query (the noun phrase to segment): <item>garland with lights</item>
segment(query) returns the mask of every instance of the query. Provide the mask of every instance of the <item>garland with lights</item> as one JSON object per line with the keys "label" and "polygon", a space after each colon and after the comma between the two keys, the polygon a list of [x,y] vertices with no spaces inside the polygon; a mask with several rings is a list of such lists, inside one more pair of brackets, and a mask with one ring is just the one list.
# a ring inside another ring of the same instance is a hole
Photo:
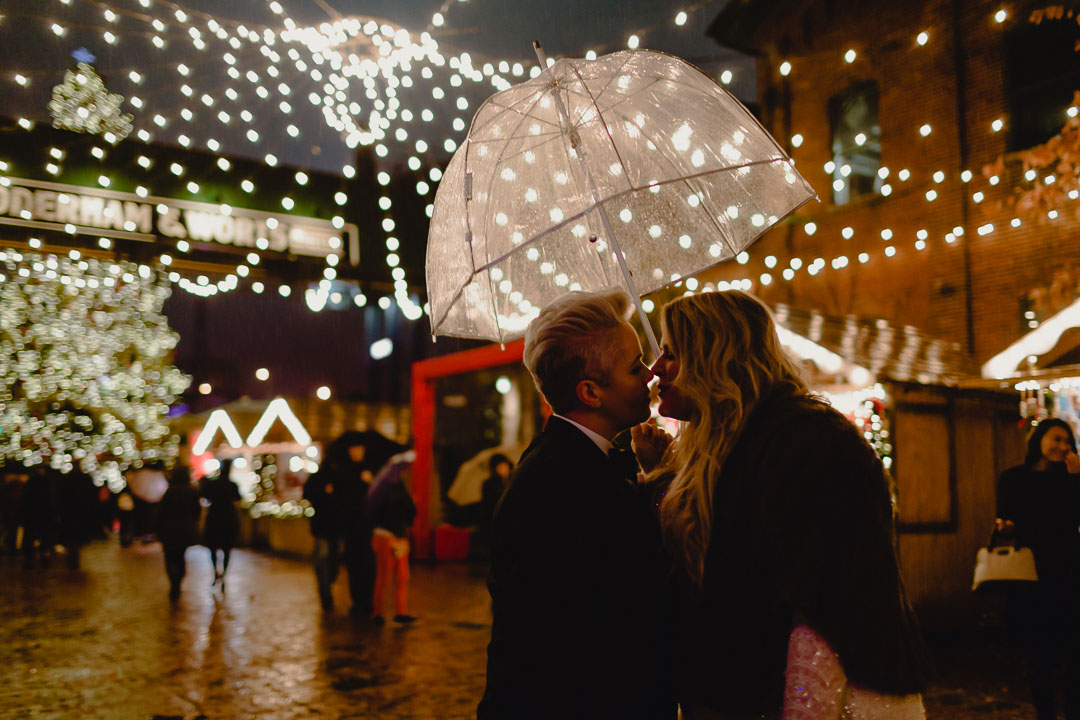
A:
{"label": "garland with lights", "polygon": [[90,474],[98,485],[122,486],[122,472],[129,468],[174,456],[176,440],[167,426],[167,413],[191,379],[169,363],[178,339],[160,310],[170,291],[166,280],[144,265],[83,259],[77,250],[64,257],[0,250],[0,448],[0,464],[18,464],[27,467],[46,464],[64,473],[78,468]]}
{"label": "garland with lights", "polygon": [[[199,51],[199,57],[220,57],[224,64],[207,58],[193,68],[184,62],[176,63],[182,107],[176,118],[154,113],[137,133],[140,140],[149,143],[156,133],[177,131],[176,140],[184,148],[196,143],[182,124],[215,117],[223,127],[240,122],[253,146],[265,141],[254,127],[256,104],[228,106],[257,98],[276,114],[287,118],[308,102],[318,108],[327,126],[335,130],[348,146],[372,145],[378,158],[404,153],[413,173],[431,166],[434,185],[438,149],[452,153],[468,124],[460,117],[436,124],[431,101],[454,101],[457,110],[466,111],[478,98],[467,91],[468,84],[500,88],[541,71],[533,61],[491,58],[465,52],[453,53],[440,46],[438,34],[445,30],[455,0],[444,0],[422,31],[414,32],[388,21],[367,17],[350,17],[306,28],[289,17],[281,1],[267,0],[271,23],[245,25],[167,0],[137,0],[143,9],[134,12],[106,2],[99,4],[104,22],[96,27],[107,44],[116,45],[122,37],[146,37],[159,52],[181,42]],[[922,252],[939,238],[945,247],[962,241],[967,230],[985,236],[1021,226],[1021,218],[964,227],[960,222],[918,229],[914,238],[902,238],[889,227],[857,240],[868,250],[829,258],[765,257],[765,269],[741,278],[729,278],[730,286],[746,289],[794,279],[803,270],[811,277],[897,256],[907,247]],[[398,242],[389,228],[386,239],[387,261],[393,269],[398,304],[411,318],[421,310],[409,301],[404,270],[396,265]],[[887,198],[899,184],[921,179],[905,167],[891,175],[888,167],[880,167],[875,192]],[[920,192],[929,205],[940,197],[937,186],[956,176],[927,169],[924,186],[907,192]],[[638,47],[649,32],[671,23],[671,19],[640,27],[625,40],[625,47]],[[50,14],[41,18],[58,39],[68,36],[69,25]],[[193,87],[203,77],[228,78],[223,96],[218,88],[201,91]],[[674,25],[686,27],[689,16],[708,4],[697,1],[674,14]],[[798,58],[785,58],[776,69],[785,78],[800,71]],[[326,282],[311,293],[313,306],[321,306],[334,290]],[[128,68],[132,94],[146,82],[146,73]],[[1011,14],[1002,7],[989,13],[993,23],[1004,28]],[[828,162],[825,170],[840,182],[845,182],[844,164]],[[862,61],[865,54],[849,47],[841,50],[847,65]],[[913,136],[927,138],[935,129],[928,121],[910,129]],[[924,30],[916,34],[913,45],[922,48],[933,42],[932,33]],[[35,73],[27,71],[13,75],[16,84],[27,88]],[[296,121],[285,125],[287,137],[297,140],[303,135]],[[118,32],[120,22],[142,27],[128,36]],[[1002,132],[1005,119],[996,117],[988,128],[993,133]],[[417,183],[417,195],[427,196],[432,187],[424,180]],[[147,106],[143,99],[134,94],[127,101],[138,110]],[[802,219],[805,236],[813,236],[819,227]],[[979,189],[971,194],[971,202],[981,204],[988,194]],[[958,176],[962,184],[972,183],[973,171],[964,169]],[[800,148],[805,137],[797,132],[790,139],[791,147]],[[212,136],[204,144],[216,153],[221,145]],[[844,240],[853,240],[854,228],[842,227]],[[1042,216],[1052,221],[1060,218],[1056,207]],[[733,81],[730,69],[719,76],[724,85]],[[997,173],[987,178],[988,185],[997,186],[1001,177]],[[379,199],[385,220],[394,223],[392,215]],[[341,169],[347,179],[356,173],[350,164]],[[20,117],[19,125],[30,130],[33,121]],[[275,166],[278,158],[266,152],[266,163]],[[450,138],[440,133],[448,125],[454,130]],[[750,258],[744,253],[736,261],[745,266]],[[595,59],[597,49],[589,49],[583,56]],[[253,291],[262,291],[262,283],[252,283]],[[599,50],[615,49],[610,42]],[[183,290],[196,291],[191,282]],[[822,235],[836,232],[827,226]],[[877,246],[877,234],[886,245]]]}

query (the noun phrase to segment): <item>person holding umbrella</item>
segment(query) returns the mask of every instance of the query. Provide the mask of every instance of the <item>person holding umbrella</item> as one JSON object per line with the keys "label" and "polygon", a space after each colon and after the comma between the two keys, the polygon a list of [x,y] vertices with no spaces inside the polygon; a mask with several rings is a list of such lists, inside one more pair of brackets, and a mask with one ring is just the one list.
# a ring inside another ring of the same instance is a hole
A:
{"label": "person holding umbrella", "polygon": [[337,574],[339,549],[343,543],[352,605],[350,614],[364,619],[372,615],[375,578],[375,560],[372,544],[373,528],[365,508],[369,485],[377,471],[394,455],[405,448],[374,431],[346,431],[329,445],[322,466],[305,484],[304,497],[309,500],[315,512],[310,526],[316,539],[314,561],[321,603],[328,611],[333,605],[331,587]]}
{"label": "person holding umbrella", "polygon": [[489,584],[494,619],[488,653],[486,688],[477,713],[478,720],[573,718],[675,719],[676,707],[666,675],[670,660],[666,647],[665,570],[651,496],[613,455],[612,437],[650,417],[649,379],[638,336],[626,319],[630,298],[619,290],[596,293],[570,293],[542,310],[525,335],[524,362],[554,413],[523,455],[496,510],[492,525],[492,557]]}
{"label": "person holding umbrella", "polygon": [[841,717],[916,720],[924,717],[921,698],[926,670],[923,642],[907,599],[898,565],[889,481],[877,456],[850,421],[810,393],[799,369],[783,350],[768,307],[739,290],[686,296],[663,307],[661,355],[651,369],[659,379],[659,413],[681,421],[678,439],[671,445],[635,431],[638,456],[654,478],[668,483],[659,511],[663,536],[676,564],[676,653],[680,703],[686,720],[738,717],[820,719]]}

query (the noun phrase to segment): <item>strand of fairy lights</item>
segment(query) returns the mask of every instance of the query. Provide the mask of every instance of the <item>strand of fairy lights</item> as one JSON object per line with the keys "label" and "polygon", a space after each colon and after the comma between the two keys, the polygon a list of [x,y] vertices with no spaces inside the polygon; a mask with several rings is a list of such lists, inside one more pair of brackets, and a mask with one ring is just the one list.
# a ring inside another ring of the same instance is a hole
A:
{"label": "strand of fairy lights", "polygon": [[[389,151],[381,141],[404,143],[408,138],[408,130],[390,125],[400,106],[395,97],[395,87],[414,83],[408,72],[399,79],[395,72],[418,60],[430,60],[437,66],[448,65],[456,72],[449,77],[450,86],[460,88],[466,78],[476,84],[489,80],[499,90],[511,85],[505,76],[536,76],[541,69],[534,64],[502,60],[474,66],[469,52],[445,59],[428,31],[445,24],[445,17],[453,1],[444,2],[421,37],[420,44],[412,43],[408,31],[385,22],[372,20],[362,23],[356,19],[321,24],[318,29],[300,27],[286,15],[280,2],[268,1],[268,9],[283,18],[285,32],[221,22],[209,15],[166,0],[138,0],[144,10],[159,5],[172,14],[169,22],[147,13],[119,8],[95,1],[108,25],[102,34],[108,44],[117,44],[116,24],[122,16],[145,23],[154,31],[148,34],[159,51],[176,37],[187,38],[198,51],[205,51],[208,46],[202,31],[195,26],[196,19],[203,21],[214,37],[230,46],[222,58],[229,66],[226,72],[233,80],[245,78],[256,85],[256,94],[265,101],[270,93],[259,82],[261,74],[249,69],[245,75],[237,69],[235,52],[245,48],[245,42],[259,46],[259,53],[275,63],[282,58],[272,46],[277,38],[306,46],[312,65],[337,64],[343,73],[329,78],[338,82],[334,94],[341,93],[340,80],[349,74],[362,80],[377,109],[369,118],[371,130],[366,133],[346,120],[348,113],[327,113],[327,123],[346,136],[347,145],[374,144],[377,156],[386,157]],[[380,51],[378,60],[349,56],[346,67],[344,55],[333,48],[358,38]],[[181,286],[186,290],[206,294],[232,289],[229,277],[215,287],[202,277]],[[299,72],[310,72],[314,82],[324,80],[322,71],[308,66],[295,46],[288,51]],[[394,267],[396,295],[407,316],[415,314],[416,309],[401,301],[404,269]],[[408,157],[410,170],[421,170],[420,154],[427,150],[427,140],[419,139],[412,145],[417,154]],[[689,13],[709,3],[699,2],[675,13],[675,26],[685,25]],[[629,35],[626,46],[637,47],[640,35],[662,26],[658,23]],[[133,84],[142,85],[147,74],[131,68],[126,75]],[[159,112],[153,116],[153,124],[163,129],[173,122]],[[186,63],[176,64],[176,72],[186,80],[194,71]],[[205,92],[199,99],[208,109],[215,106],[218,100]],[[467,123],[459,116],[451,124],[455,132],[463,133]],[[54,21],[50,26],[57,37],[65,36],[68,29]],[[379,97],[377,78],[385,79],[387,102]],[[435,114],[427,107],[419,112],[423,122],[432,122]],[[432,190],[425,179],[417,183],[418,194],[425,195]],[[221,109],[216,118],[226,126],[232,119],[231,114]],[[142,110],[146,103],[136,94],[129,99],[134,108]],[[188,107],[179,111],[183,120],[192,123],[195,115]],[[144,142],[152,141],[153,133],[142,127],[137,136]],[[442,149],[450,153],[457,147],[453,138],[445,138]],[[25,87],[31,82],[27,74],[15,73],[16,82]],[[196,93],[185,81],[180,92],[193,100]],[[247,110],[240,112],[239,118],[250,126],[254,116]],[[246,134],[252,144],[262,139],[253,127]],[[457,101],[458,110],[468,110],[469,100],[462,95]],[[176,140],[187,148],[193,140],[182,132]],[[275,89],[287,97],[292,91],[283,81]],[[221,146],[213,137],[205,144],[215,153]],[[288,100],[282,99],[279,109],[286,114],[292,110]],[[438,84],[431,91],[438,100],[446,93]],[[295,139],[301,132],[291,123],[286,132]],[[281,72],[271,63],[265,73],[278,77]],[[172,32],[173,21],[187,28],[187,32]],[[429,67],[420,70],[423,79],[433,79]],[[276,157],[268,153],[264,158],[269,165],[276,165]],[[238,96],[230,87],[225,94],[235,103]],[[404,109],[400,115],[407,122],[412,110]],[[54,175],[59,173],[59,165],[50,163]],[[731,73],[727,71],[721,79],[730,83]],[[429,168],[433,183],[438,168]],[[388,249],[387,260],[392,261],[393,250]],[[393,38],[394,48],[382,37]],[[327,106],[325,95],[318,102]],[[595,57],[595,49],[585,55]]]}
{"label": "strand of fairy lights", "polygon": [[[779,271],[783,280],[791,281],[803,267],[811,277],[820,274],[830,267],[834,270],[842,270],[853,263],[847,255],[839,255],[828,261],[820,256],[805,265],[799,257],[790,257],[788,266]],[[877,233],[887,245],[880,252],[860,252],[854,260],[865,265],[879,255],[892,259],[898,254],[897,240],[891,228],[883,227]],[[938,188],[949,179],[945,171],[937,170],[930,175],[931,186],[922,193],[926,203],[933,203],[939,196]],[[1001,185],[1000,175],[991,175],[986,179],[987,187],[971,192],[969,199],[975,206],[984,203],[991,188]],[[967,232],[963,225],[956,224],[942,234],[942,238],[949,246],[959,241]],[[916,231],[913,246],[916,251],[925,250],[931,234],[925,227]],[[745,277],[717,284],[719,288],[734,287],[750,290],[755,283],[751,278]],[[1052,173],[1040,179],[1034,170],[1028,170],[1023,177],[1025,182],[1051,184],[1056,180]],[[1002,229],[993,222],[988,221],[980,223],[974,231],[980,236],[988,236]],[[1006,126],[1006,119],[998,116],[989,123],[988,132],[1000,133]],[[781,76],[788,77],[794,68],[790,60],[782,60],[777,69]],[[925,138],[933,133],[933,125],[923,122],[915,131],[918,137]],[[1003,24],[1008,17],[1007,10],[999,9],[991,13],[995,24]],[[923,48],[930,40],[930,32],[922,31],[915,36],[915,44]],[[818,229],[814,221],[810,220],[803,223],[803,231],[807,237],[815,235]],[[964,170],[959,173],[960,182],[968,186],[975,178],[972,170]],[[854,63],[860,55],[853,49],[849,48],[844,51],[843,59],[849,64]],[[853,240],[856,231],[850,226],[844,226],[839,232],[843,240]],[[762,272],[756,280],[765,287],[774,281],[772,272]],[[905,183],[912,179],[911,171],[905,167],[896,174],[898,182]],[[799,133],[794,133],[790,139],[791,146],[796,149],[802,146],[805,138]],[[777,268],[778,260],[775,255],[768,255],[762,260],[767,269]],[[886,165],[878,169],[878,177],[883,181],[890,177],[892,171]],[[884,198],[893,195],[892,185],[884,183],[879,192]],[[1015,216],[1006,222],[1010,228],[1020,228],[1024,221]],[[832,175],[838,170],[832,160],[824,164],[825,172]],[[1080,112],[1076,106],[1070,106],[1066,111],[1067,118],[1076,118]],[[1047,212],[1047,221],[1056,221],[1061,215],[1055,209]],[[736,257],[737,264],[747,264],[750,256],[745,252]],[[1080,199],[1080,189],[1074,189],[1067,194],[1070,200]],[[1028,317],[1029,327],[1038,327],[1038,321]]]}
{"label": "strand of fairy lights", "polygon": [[[379,37],[374,31],[404,40],[398,44],[399,49],[406,47],[406,31],[384,23],[376,27],[372,26],[373,21],[358,26],[356,21],[349,23],[324,24],[320,27],[328,30],[324,40],[317,39],[319,34],[311,29],[300,29],[286,16],[285,25],[290,32],[296,33],[295,38],[303,38],[313,59],[320,57],[325,61],[341,63],[342,55],[331,49],[334,36],[341,45],[346,34],[358,38],[362,32],[366,37]],[[509,60],[496,63],[484,63],[480,69],[473,66],[471,57],[467,52],[451,58],[446,63],[459,72],[451,77],[451,84],[457,87],[465,78],[479,84],[488,76],[496,88],[506,87],[509,83],[498,71],[520,77],[528,72],[532,77],[539,73],[539,67],[533,64],[510,64]],[[373,114],[370,119],[375,120],[374,130],[367,134],[355,134],[360,132],[355,126],[349,130],[354,143],[374,143],[377,156],[386,157],[390,151],[385,144],[377,141],[384,140],[391,144],[408,140],[407,130],[403,136],[397,133],[392,123],[391,113],[396,113],[401,103],[387,104],[383,107],[389,111],[385,114]],[[378,75],[384,78],[395,77],[393,69],[402,67],[407,59],[417,57],[416,49],[412,48],[407,52],[390,50],[384,54],[391,57],[390,63],[369,61],[366,76],[362,60],[353,66],[361,69],[355,74],[368,82]],[[781,279],[792,280],[798,271],[805,267],[809,275],[814,276],[830,267],[839,271],[852,263],[845,254],[828,261],[819,257],[804,265],[800,258],[791,258],[787,267],[779,271]],[[439,12],[432,16],[431,28],[445,26],[445,14],[454,2],[446,2]],[[207,21],[220,39],[224,33],[234,47],[240,41],[228,35],[217,21],[207,16]],[[947,244],[952,244],[965,234],[963,226],[957,225],[943,236]],[[917,232],[914,246],[917,251],[926,249],[929,231],[922,229]],[[184,22],[190,14],[177,4],[161,2],[171,8],[179,21]],[[428,36],[422,39],[427,44],[428,58],[442,58],[437,53],[437,46]],[[745,288],[754,286],[750,278],[740,278],[733,281],[730,285]],[[844,52],[844,60],[849,64],[858,60],[858,53],[851,48]],[[936,187],[932,187],[923,194],[927,203],[937,200],[938,193]],[[897,252],[896,244],[888,244],[881,253],[887,258],[895,257]],[[911,171],[902,168],[897,174],[897,181],[907,183],[911,178]],[[934,130],[929,123],[924,123],[916,130],[921,137],[926,137]],[[786,60],[779,65],[779,73],[786,77],[792,70],[792,63]],[[916,35],[917,46],[925,46],[930,38],[929,33],[924,31]],[[985,223],[978,228],[979,235],[986,235],[995,231],[993,223]],[[882,228],[879,233],[883,241],[889,242],[894,240],[891,228]],[[419,156],[409,155],[410,169],[418,170],[422,167]],[[1000,132],[1004,126],[1004,119],[996,118],[991,124],[991,132]],[[856,258],[857,262],[864,264],[870,261],[875,253],[862,252]],[[771,284],[773,278],[770,272],[760,274],[757,280],[763,285]],[[980,190],[972,194],[972,202],[979,205],[985,198],[985,193]],[[803,136],[797,133],[791,137],[791,145],[797,149],[802,144]],[[945,174],[938,170],[932,177],[935,185],[939,185],[945,181]],[[806,235],[812,236],[818,227],[811,221],[804,224]],[[891,184],[886,183],[881,186],[881,196],[888,197],[893,193]],[[454,131],[463,132],[466,126],[462,118],[455,118]],[[245,36],[251,43],[254,31],[240,26],[238,33]],[[1002,24],[1007,16],[1004,10],[994,12],[994,21]],[[397,239],[388,234],[388,262],[397,247],[389,248]],[[636,47],[641,40],[636,33],[627,40],[627,47]],[[395,266],[395,285],[404,281],[403,270]],[[771,255],[765,258],[766,268],[774,269],[778,261]],[[878,176],[884,181],[890,176],[889,167],[880,167]],[[854,232],[849,226],[840,231],[845,240],[851,240]],[[269,2],[269,8],[282,16],[284,12],[279,3]],[[961,173],[961,182],[968,183],[972,178],[972,171],[966,170]],[[686,22],[684,10],[675,16],[676,26]],[[826,172],[832,174],[836,169],[831,161],[825,165]],[[749,256],[744,253],[737,258],[737,262],[745,265]],[[722,74],[721,81],[730,82],[732,75],[729,71]],[[1014,217],[1009,223],[1011,227],[1018,227],[1022,221]],[[190,33],[197,48],[202,41],[198,35]],[[178,70],[182,75],[190,74],[190,68],[179,66]],[[457,146],[451,138],[447,138],[447,151]],[[265,27],[262,37],[272,37],[272,31]],[[993,176],[987,181],[993,187],[999,178]],[[158,20],[155,29],[161,32],[163,23]],[[393,224],[393,216],[386,207],[387,217]],[[273,156],[267,156],[268,164],[275,164]],[[586,52],[587,57],[595,57],[595,50]],[[435,86],[441,96],[445,94],[441,87]],[[337,129],[350,127],[339,122]],[[26,85],[25,75],[18,75],[25,80],[19,84]],[[237,76],[240,71],[234,71],[229,76]],[[368,90],[373,91],[372,83],[368,83]],[[373,72],[377,64],[379,73]],[[389,130],[395,130],[394,135],[389,134]],[[460,82],[455,85],[454,77]],[[1028,181],[1034,180],[1029,174]],[[1057,219],[1051,214],[1050,220]],[[243,118],[247,123],[251,118]],[[699,3],[694,9],[704,3]],[[396,99],[391,95],[390,100]]]}

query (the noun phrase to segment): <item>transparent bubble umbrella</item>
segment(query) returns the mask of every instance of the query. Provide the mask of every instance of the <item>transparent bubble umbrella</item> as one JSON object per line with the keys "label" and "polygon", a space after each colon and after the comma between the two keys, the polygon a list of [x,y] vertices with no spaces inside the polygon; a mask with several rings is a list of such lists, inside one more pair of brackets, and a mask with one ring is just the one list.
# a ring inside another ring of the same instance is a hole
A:
{"label": "transparent bubble umbrella", "polygon": [[[676,57],[651,51],[621,51],[592,60],[560,59],[536,77],[491,96],[478,109],[467,136],[448,165],[437,192],[428,237],[426,274],[433,334],[507,341],[520,336],[542,307],[568,291],[623,286],[635,300],[655,354],[657,344],[640,305],[639,297],[736,255],[776,223],[816,195],[781,148],[739,101],[698,69]],[[547,64],[537,43],[542,67]]]}

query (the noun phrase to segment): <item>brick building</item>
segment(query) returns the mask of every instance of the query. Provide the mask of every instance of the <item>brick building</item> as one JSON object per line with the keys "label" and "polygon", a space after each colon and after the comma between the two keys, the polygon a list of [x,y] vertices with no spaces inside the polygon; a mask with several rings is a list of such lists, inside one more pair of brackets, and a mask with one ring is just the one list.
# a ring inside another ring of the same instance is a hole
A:
{"label": "brick building", "polygon": [[[849,0],[731,0],[709,30],[714,38],[758,57],[758,115],[820,195],[738,257],[698,277],[702,281],[748,288],[771,305],[832,317],[854,316],[888,321],[848,324],[852,327],[885,327],[957,344],[967,375],[915,384],[914,376],[889,384],[889,424],[898,494],[899,548],[909,593],[928,627],[955,627],[975,623],[985,609],[970,591],[972,560],[989,532],[995,510],[994,481],[1001,470],[1022,460],[1024,442],[1011,383],[979,381],[977,369],[1077,299],[1080,245],[1075,172],[1054,163],[1028,176],[1029,149],[1055,136],[1077,113],[1073,91],[1080,89],[1080,6],[974,0],[904,0],[894,3],[866,3]],[[1055,348],[1038,359],[1076,364],[1078,331],[1062,334]],[[1042,202],[1027,211],[1011,199],[1039,187]]]}
{"label": "brick building", "polygon": [[[763,300],[835,314],[885,318],[895,326],[913,325],[929,336],[960,342],[979,365],[1014,342],[1056,307],[1037,302],[1058,271],[1080,265],[1076,210],[1067,202],[1052,219],[1046,211],[1021,213],[1007,204],[1017,187],[1028,188],[1018,151],[1046,140],[1064,126],[1075,89],[1080,89],[1080,61],[1074,49],[1080,39],[1080,7],[970,0],[906,0],[896,3],[865,3],[841,0],[732,0],[709,30],[721,42],[758,55],[760,119],[792,155],[820,198],[752,246],[744,264],[726,262],[703,279],[717,281],[749,280]],[[1003,170],[984,173],[983,168],[1004,156]],[[1076,284],[1057,292],[1076,295]],[[809,269],[819,257],[816,275]]]}

